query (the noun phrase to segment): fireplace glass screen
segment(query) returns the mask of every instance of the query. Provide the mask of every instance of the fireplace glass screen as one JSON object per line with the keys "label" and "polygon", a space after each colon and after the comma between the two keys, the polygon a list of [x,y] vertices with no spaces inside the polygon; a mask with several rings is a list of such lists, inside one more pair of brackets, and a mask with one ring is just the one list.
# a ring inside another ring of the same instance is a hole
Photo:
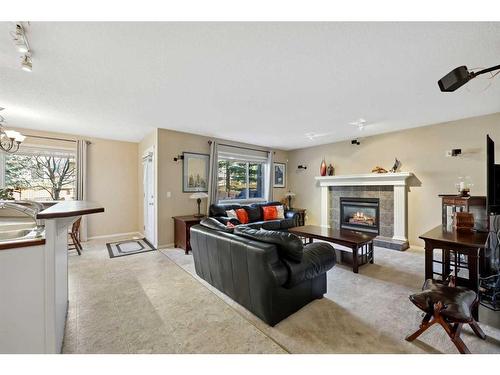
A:
{"label": "fireplace glass screen", "polygon": [[340,198],[340,225],[341,229],[347,229],[370,232],[379,234],[379,200],[375,198]]}

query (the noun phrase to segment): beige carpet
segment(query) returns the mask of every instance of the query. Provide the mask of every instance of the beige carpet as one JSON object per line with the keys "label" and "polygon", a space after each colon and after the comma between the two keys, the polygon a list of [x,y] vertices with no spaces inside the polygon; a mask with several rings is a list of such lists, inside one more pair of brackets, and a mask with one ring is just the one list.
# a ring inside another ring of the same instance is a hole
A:
{"label": "beige carpet", "polygon": [[[375,264],[362,266],[358,275],[352,273],[351,269],[342,265],[335,266],[328,274],[328,292],[324,299],[312,302],[274,327],[270,327],[241,306],[196,276],[192,255],[185,255],[183,251],[178,249],[164,249],[160,250],[202,284],[235,310],[267,336],[291,353],[457,353],[456,349],[440,326],[434,326],[412,343],[405,342],[404,337],[418,328],[422,314],[408,301],[408,295],[420,289],[423,282],[424,262],[423,251],[414,248],[404,252],[375,248]],[[488,338],[484,341],[477,338],[469,327],[464,328],[463,339],[472,353],[500,353],[500,330],[485,323],[497,320],[495,326],[499,326],[500,313],[491,314],[485,309],[480,309],[480,324]]]}

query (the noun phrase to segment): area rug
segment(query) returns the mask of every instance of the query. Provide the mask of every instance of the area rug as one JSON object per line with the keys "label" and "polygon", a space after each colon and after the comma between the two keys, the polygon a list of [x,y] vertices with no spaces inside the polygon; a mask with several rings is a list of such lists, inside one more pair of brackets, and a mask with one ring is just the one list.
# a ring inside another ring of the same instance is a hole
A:
{"label": "area rug", "polygon": [[124,240],[116,242],[108,243],[106,244],[109,254],[110,258],[120,257],[130,255],[152,251],[156,250],[152,244],[148,242],[145,238],[140,239],[136,239]]}

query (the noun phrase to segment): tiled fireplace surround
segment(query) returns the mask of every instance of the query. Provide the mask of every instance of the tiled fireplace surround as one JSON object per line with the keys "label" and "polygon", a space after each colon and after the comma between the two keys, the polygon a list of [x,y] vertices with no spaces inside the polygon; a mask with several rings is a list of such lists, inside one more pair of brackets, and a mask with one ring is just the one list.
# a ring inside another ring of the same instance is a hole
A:
{"label": "tiled fireplace surround", "polygon": [[409,172],[400,172],[396,173],[348,175],[316,177],[316,181],[321,189],[321,225],[340,229],[340,198],[379,198],[380,215],[379,219],[380,233],[374,241],[374,245],[397,250],[406,250],[409,246],[407,236],[407,179],[414,175]]}
{"label": "tiled fireplace surround", "polygon": [[338,229],[340,228],[340,198],[379,198],[379,220],[380,236],[392,238],[394,233],[393,227],[394,223],[394,192],[392,186],[331,186],[329,189],[330,208],[329,217],[329,222],[331,227]]}

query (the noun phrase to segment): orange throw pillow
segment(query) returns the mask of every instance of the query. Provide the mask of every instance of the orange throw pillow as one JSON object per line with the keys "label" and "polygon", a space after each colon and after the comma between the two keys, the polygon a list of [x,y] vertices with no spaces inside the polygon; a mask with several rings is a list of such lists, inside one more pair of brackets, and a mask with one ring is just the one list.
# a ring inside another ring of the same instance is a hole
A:
{"label": "orange throw pillow", "polygon": [[262,207],[263,211],[263,215],[264,221],[277,219],[278,215],[278,211],[276,206],[264,206],[266,207]]}
{"label": "orange throw pillow", "polygon": [[236,214],[239,221],[243,224],[247,224],[249,221],[248,215],[245,209],[241,208],[242,209],[236,209]]}

